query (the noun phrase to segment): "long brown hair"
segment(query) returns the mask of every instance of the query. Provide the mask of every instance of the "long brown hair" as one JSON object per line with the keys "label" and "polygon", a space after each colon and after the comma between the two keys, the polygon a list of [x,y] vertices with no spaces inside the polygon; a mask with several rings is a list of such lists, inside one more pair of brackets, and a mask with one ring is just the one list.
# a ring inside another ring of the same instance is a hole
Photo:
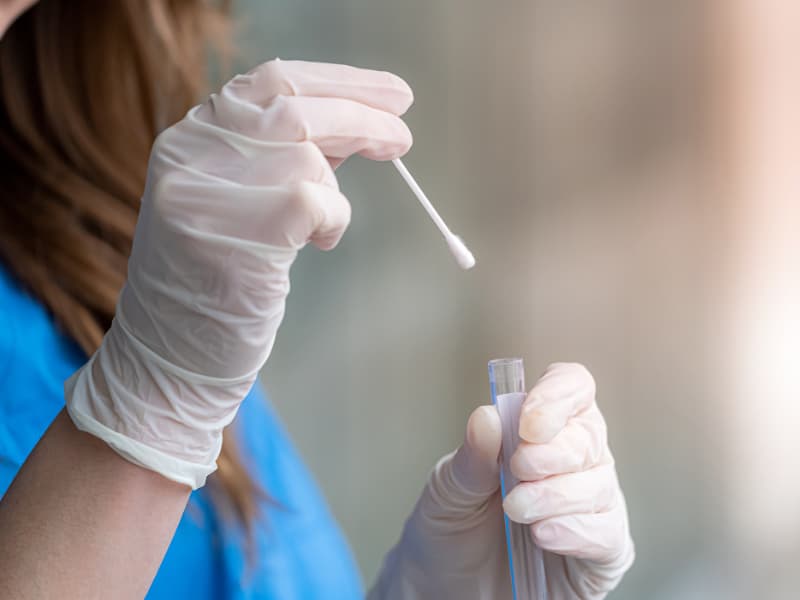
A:
{"label": "long brown hair", "polygon": [[[0,261],[47,307],[59,325],[89,356],[96,350],[113,317],[117,297],[124,281],[150,149],[159,130],[180,119],[206,85],[207,47],[223,45],[227,35],[227,1],[213,7],[207,0],[42,0],[14,23],[0,43]],[[229,430],[225,436],[218,472],[209,480],[219,509],[250,525],[256,514],[259,491],[239,459]]]}

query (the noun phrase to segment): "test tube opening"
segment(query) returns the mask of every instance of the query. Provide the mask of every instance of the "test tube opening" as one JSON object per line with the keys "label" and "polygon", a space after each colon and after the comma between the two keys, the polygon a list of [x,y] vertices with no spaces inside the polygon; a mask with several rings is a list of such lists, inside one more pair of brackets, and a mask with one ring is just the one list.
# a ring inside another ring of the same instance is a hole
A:
{"label": "test tube opening", "polygon": [[522,358],[501,358],[489,361],[488,366],[491,389],[493,396],[502,394],[520,392],[525,392],[524,362]]}

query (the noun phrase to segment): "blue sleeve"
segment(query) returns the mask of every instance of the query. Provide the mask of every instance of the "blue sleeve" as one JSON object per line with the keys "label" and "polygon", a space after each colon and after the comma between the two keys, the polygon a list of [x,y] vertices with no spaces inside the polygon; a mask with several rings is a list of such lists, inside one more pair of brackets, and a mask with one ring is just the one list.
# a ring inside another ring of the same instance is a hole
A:
{"label": "blue sleeve", "polygon": [[[299,600],[311,599],[352,600],[363,598],[359,574],[348,546],[321,493],[257,383],[242,405],[234,426],[239,450],[255,481],[265,493],[260,514],[251,532],[254,554],[249,557],[244,532],[219,514],[208,487],[194,492],[147,598],[153,600],[190,597],[195,600],[228,599]],[[4,494],[22,464],[64,404],[63,382],[85,362],[85,355],[55,324],[41,304],[21,289],[0,264],[0,497]]]}
{"label": "blue sleeve", "polygon": [[85,360],[85,356],[77,346],[53,325],[51,318],[42,305],[21,289],[6,271],[0,268],[0,395],[0,497],[4,494],[22,464],[49,425],[64,405],[63,383]]}
{"label": "blue sleeve", "polygon": [[[63,382],[85,362],[85,355],[54,323],[51,317],[40,303],[22,290],[0,264],[0,395],[0,498],[4,494],[25,460],[64,404]],[[222,573],[219,535],[215,513],[203,490],[192,494],[191,501],[181,520],[169,550],[151,590],[150,598],[190,597],[197,600],[222,598]]]}
{"label": "blue sleeve", "polygon": [[[250,561],[240,536],[227,534],[224,555],[228,580],[228,598],[300,600],[322,598],[329,600],[358,600],[364,597],[360,575],[350,548],[313,477],[306,466],[258,383],[243,404],[235,422],[236,439],[246,466],[266,495],[253,530],[254,553]],[[241,573],[248,573],[244,580]]]}

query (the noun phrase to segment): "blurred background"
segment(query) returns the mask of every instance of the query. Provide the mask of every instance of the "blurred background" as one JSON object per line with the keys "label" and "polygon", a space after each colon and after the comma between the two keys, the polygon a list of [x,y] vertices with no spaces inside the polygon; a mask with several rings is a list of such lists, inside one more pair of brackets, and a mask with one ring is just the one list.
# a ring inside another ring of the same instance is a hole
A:
{"label": "blurred background", "polygon": [[411,82],[417,102],[406,117],[416,142],[405,161],[452,228],[467,241],[479,261],[474,271],[460,272],[432,225],[391,166],[354,159],[339,169],[340,185],[353,204],[353,223],[341,245],[334,253],[304,252],[295,268],[287,315],[262,380],[350,539],[366,583],[372,582],[385,552],[394,544],[435,460],[458,445],[471,409],[489,401],[486,362],[494,357],[523,356],[531,386],[550,361],[582,361],[593,372],[629,507],[639,558],[613,599],[800,598],[800,443],[798,439],[800,387],[800,266],[797,170],[800,93],[781,69],[795,72],[800,50],[789,3],[771,1],[511,0],[496,3],[467,0],[237,0],[239,71],[274,56],[347,63],[393,71]]}

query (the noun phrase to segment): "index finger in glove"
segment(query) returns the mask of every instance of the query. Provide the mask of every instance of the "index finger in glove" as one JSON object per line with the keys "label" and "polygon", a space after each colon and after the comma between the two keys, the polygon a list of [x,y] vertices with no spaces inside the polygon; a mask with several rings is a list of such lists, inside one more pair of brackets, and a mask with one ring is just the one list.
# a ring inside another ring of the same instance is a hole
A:
{"label": "index finger in glove", "polygon": [[388,73],[337,65],[276,60],[261,65],[247,74],[235,77],[196,111],[198,120],[253,139],[268,142],[312,142],[318,145],[334,167],[352,154],[360,154],[372,160],[386,160],[402,156],[412,145],[412,135],[400,117],[414,99],[409,88],[400,78]]}
{"label": "index finger in glove", "polygon": [[353,154],[360,154],[372,160],[387,160],[401,156],[407,152],[412,143],[412,136],[407,126],[398,116],[349,99],[332,97],[276,96],[263,108],[241,103],[223,95],[213,97],[196,111],[197,120],[208,124],[224,139],[226,131],[235,132],[247,138],[270,143],[300,143],[309,141],[315,143],[326,157],[336,160],[346,158]]}
{"label": "index finger in glove", "polygon": [[405,154],[412,145],[412,136],[407,126],[399,117],[347,99],[280,96],[274,99],[262,113],[259,130],[272,141],[289,142],[311,141],[318,146],[327,158],[346,158],[353,154],[359,154],[372,160],[388,160]]}
{"label": "index finger in glove", "polygon": [[593,377],[584,366],[573,363],[557,363],[550,366],[531,391],[523,404],[520,419],[519,435],[523,440],[533,443],[548,443],[565,428],[570,418],[588,409],[595,401],[595,383]]}
{"label": "index finger in glove", "polygon": [[413,102],[413,92],[405,81],[392,73],[336,64],[275,59],[257,66],[246,74],[237,76],[226,85],[225,89],[239,98],[263,107],[270,103],[276,96],[301,96],[348,99],[397,116],[404,114]]}

